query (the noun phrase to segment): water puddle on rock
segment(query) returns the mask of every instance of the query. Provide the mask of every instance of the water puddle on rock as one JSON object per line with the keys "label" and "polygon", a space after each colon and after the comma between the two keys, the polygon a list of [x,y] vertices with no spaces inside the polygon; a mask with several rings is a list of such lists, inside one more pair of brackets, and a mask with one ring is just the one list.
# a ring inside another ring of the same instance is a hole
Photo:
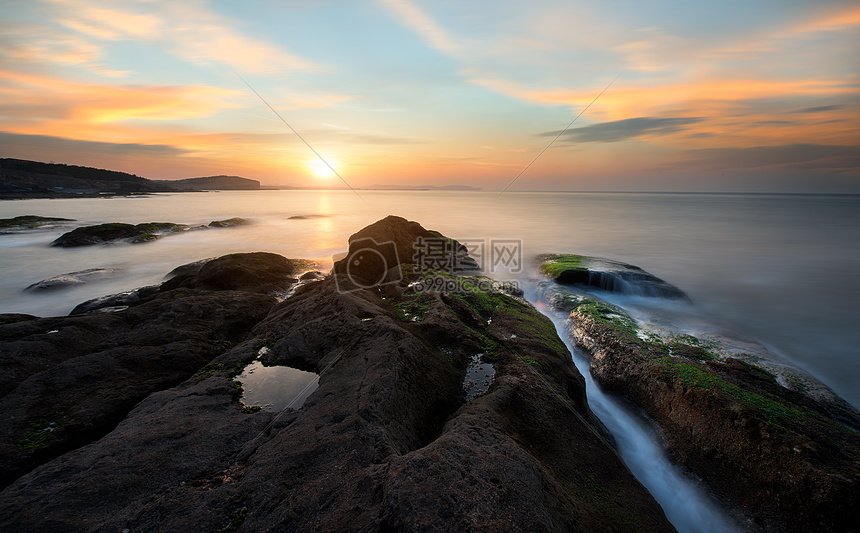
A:
{"label": "water puddle on rock", "polygon": [[284,366],[264,366],[259,360],[247,365],[242,373],[235,379],[241,383],[243,388],[242,403],[249,407],[258,406],[267,411],[277,412],[289,407],[296,409],[300,408],[307,398],[319,387],[319,376],[315,373]]}
{"label": "water puddle on rock", "polygon": [[482,359],[483,353],[473,356],[467,370],[463,385],[463,389],[466,395],[467,402],[486,392],[494,379],[495,369],[491,363],[484,362]]}

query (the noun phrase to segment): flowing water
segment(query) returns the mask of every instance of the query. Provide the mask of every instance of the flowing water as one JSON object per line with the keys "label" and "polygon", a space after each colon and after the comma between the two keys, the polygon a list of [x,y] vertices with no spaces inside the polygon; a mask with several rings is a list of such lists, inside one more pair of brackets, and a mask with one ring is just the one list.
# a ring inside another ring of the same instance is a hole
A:
{"label": "flowing water", "polygon": [[[482,262],[490,275],[512,279],[533,275],[527,264],[518,272],[516,259],[550,251],[600,256],[637,265],[685,291],[693,299],[697,319],[721,324],[766,345],[768,349],[810,372],[855,406],[860,406],[860,331],[856,304],[860,291],[860,196],[592,193],[506,193],[497,199],[495,193],[422,191],[344,191],[238,191],[232,192],[175,194],[133,198],[0,201],[0,219],[27,214],[74,218],[78,224],[164,221],[196,225],[233,217],[248,218],[252,225],[174,234],[147,244],[96,246],[68,249],[53,248],[48,245],[65,230],[60,228],[0,236],[0,312],[28,313],[43,316],[67,314],[75,305],[91,298],[160,282],[168,271],[184,263],[235,252],[268,251],[291,257],[317,260],[326,271],[333,255],[345,251],[348,236],[389,213],[399,215],[472,245],[475,252],[485,255]],[[647,477],[666,470],[650,466],[660,449],[646,447],[642,436],[609,399],[591,398],[593,407],[609,426],[631,434],[617,439],[632,471],[635,463],[624,450],[629,437],[631,450],[646,450],[645,469],[636,474],[657,495],[670,517],[673,504],[658,494],[683,496],[676,508],[705,509],[669,478],[651,483]],[[36,292],[22,290],[41,279],[92,268],[117,269],[111,276],[63,290]],[[719,523],[694,513],[688,517],[672,518],[681,529],[696,530],[696,523]],[[503,266],[494,256],[500,242],[508,250],[516,249]],[[318,215],[302,219],[290,219],[299,215]]]}

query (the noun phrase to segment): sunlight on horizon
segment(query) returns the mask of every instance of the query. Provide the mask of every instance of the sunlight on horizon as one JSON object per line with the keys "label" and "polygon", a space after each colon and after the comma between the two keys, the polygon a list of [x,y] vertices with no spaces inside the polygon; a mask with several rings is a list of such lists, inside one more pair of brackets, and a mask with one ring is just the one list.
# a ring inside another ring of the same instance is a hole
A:
{"label": "sunlight on horizon", "polygon": [[334,162],[326,160],[325,161],[319,158],[308,161],[307,166],[317,178],[326,179],[335,176],[335,166]]}

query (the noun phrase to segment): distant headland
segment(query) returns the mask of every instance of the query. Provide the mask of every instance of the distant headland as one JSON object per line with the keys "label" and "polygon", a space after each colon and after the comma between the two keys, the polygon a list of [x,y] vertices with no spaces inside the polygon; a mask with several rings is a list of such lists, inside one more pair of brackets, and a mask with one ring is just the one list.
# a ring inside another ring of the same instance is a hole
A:
{"label": "distant headland", "polygon": [[0,158],[0,199],[59,198],[94,197],[188,191],[223,190],[260,190],[260,181],[234,176],[219,176],[201,177],[173,180],[152,180],[124,172],[81,166],[39,162],[9,158]]}
{"label": "distant headland", "polygon": [[[0,158],[0,199],[75,198],[139,195],[155,193],[196,192],[219,190],[350,190],[345,186],[318,186],[314,187],[286,185],[264,186],[257,180],[236,176],[221,175],[170,180],[153,180],[129,173],[83,166],[40,162],[10,158]],[[394,185],[377,184],[366,187],[355,187],[361,190],[394,190],[427,191],[433,190],[478,191],[482,189],[463,185]]]}

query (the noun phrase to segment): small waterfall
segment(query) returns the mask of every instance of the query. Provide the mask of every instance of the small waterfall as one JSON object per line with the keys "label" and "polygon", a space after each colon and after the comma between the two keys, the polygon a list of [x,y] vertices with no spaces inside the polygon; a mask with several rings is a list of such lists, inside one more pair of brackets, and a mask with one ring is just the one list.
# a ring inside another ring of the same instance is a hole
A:
{"label": "small waterfall", "polygon": [[737,532],[741,530],[733,521],[722,512],[719,506],[706,491],[665,457],[654,434],[640,418],[631,413],[617,401],[602,392],[592,378],[584,354],[572,346],[563,319],[549,315],[559,335],[573,355],[574,364],[586,380],[586,392],[589,405],[593,411],[615,437],[618,451],[627,466],[635,476],[650,492],[679,533],[716,533]]}

